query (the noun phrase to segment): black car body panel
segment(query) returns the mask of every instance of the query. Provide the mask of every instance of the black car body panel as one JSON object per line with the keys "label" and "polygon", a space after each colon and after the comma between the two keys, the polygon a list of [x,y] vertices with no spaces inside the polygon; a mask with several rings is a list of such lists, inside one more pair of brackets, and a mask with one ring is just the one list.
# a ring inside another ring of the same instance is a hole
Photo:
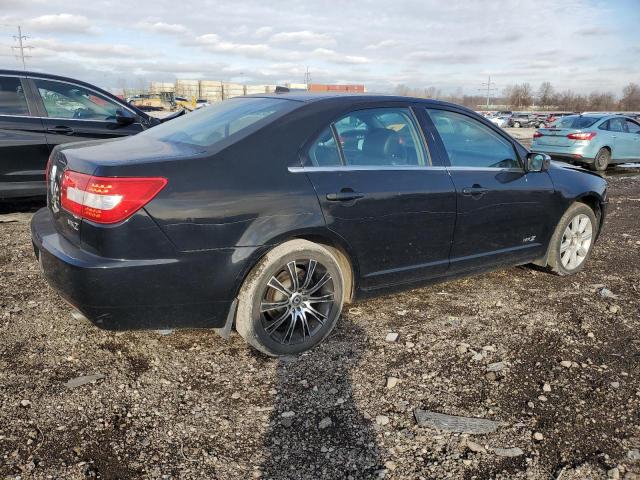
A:
{"label": "black car body panel", "polygon": [[[222,327],[246,275],[270,248],[293,238],[304,238],[330,245],[350,260],[355,297],[417,285],[505,265],[521,264],[544,259],[556,224],[571,203],[580,198],[600,208],[602,220],[606,209],[606,181],[585,171],[553,165],[548,171],[527,172],[522,168],[460,168],[451,165],[447,150],[427,108],[461,114],[513,148],[514,161],[521,161],[529,151],[503,131],[469,109],[441,102],[383,96],[290,94],[282,96],[256,96],[290,102],[282,114],[239,137],[230,136],[212,146],[162,140],[148,133],[99,145],[91,142],[58,147],[53,155],[47,208],[39,211],[32,221],[32,239],[48,281],[71,303],[99,326],[112,329],[194,327]],[[337,167],[312,165],[308,148],[325,129],[351,112],[374,108],[404,108],[413,115],[430,158],[428,165]],[[60,175],[67,169],[101,177],[160,176],[168,180],[166,187],[129,219],[109,226],[78,218],[59,207]]]}
{"label": "black car body panel", "polygon": [[[35,196],[45,195],[44,172],[48,157],[55,146],[90,139],[99,140],[133,135],[162,122],[118,98],[106,91],[85,82],[60,76],[40,73],[8,70],[0,70],[0,198]],[[114,119],[107,120],[69,117],[59,118],[49,114],[46,108],[37,82],[46,82],[50,85],[74,86],[94,95],[97,101],[119,108],[130,117],[130,123],[126,124],[119,123]],[[16,109],[15,96],[5,84],[19,82],[19,95],[27,107],[24,111]],[[178,112],[169,118],[181,115],[185,112]]]}

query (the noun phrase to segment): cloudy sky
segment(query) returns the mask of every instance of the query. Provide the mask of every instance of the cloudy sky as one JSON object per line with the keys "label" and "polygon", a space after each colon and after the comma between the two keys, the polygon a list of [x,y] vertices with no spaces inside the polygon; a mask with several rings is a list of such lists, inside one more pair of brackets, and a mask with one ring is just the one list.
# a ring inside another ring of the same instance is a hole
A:
{"label": "cloudy sky", "polygon": [[557,89],[569,88],[585,93],[598,89],[618,93],[628,81],[640,82],[640,0],[407,0],[307,1],[247,0],[223,1],[111,0],[0,0],[0,68],[18,68],[22,65],[12,56],[14,26],[21,25],[30,47],[27,69],[56,73],[78,78],[106,87],[138,87],[152,80],[172,81],[178,78],[209,79],[250,83],[302,82],[307,65],[313,82],[365,83],[369,91],[391,91],[398,83],[420,88],[433,86],[447,93],[461,90],[473,95],[490,74],[498,87],[526,81],[536,88],[541,81],[551,81]]}

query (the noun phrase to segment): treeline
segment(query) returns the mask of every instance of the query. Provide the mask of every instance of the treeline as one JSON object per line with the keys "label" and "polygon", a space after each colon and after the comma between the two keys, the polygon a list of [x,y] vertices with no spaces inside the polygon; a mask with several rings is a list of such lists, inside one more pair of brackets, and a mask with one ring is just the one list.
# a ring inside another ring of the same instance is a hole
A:
{"label": "treeline", "polygon": [[[525,83],[507,86],[500,95],[492,96],[490,101],[491,105],[507,106],[515,110],[537,109],[542,110],[582,111],[640,111],[640,85],[631,82],[623,88],[620,98],[610,91],[594,91],[587,95],[575,93],[571,90],[557,91],[550,82],[543,82],[536,91],[529,83]],[[395,90],[397,94],[402,95],[443,100],[464,105],[474,109],[486,104],[486,96],[480,95],[465,95],[460,88],[455,94],[442,95],[441,91],[435,87],[421,88],[412,88],[405,85],[398,85]]]}

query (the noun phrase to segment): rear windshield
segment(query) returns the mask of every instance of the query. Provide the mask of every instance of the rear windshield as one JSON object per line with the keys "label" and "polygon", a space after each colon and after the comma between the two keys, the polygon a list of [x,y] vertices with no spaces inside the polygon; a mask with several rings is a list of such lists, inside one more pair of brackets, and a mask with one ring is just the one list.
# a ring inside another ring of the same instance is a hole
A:
{"label": "rear windshield", "polygon": [[149,136],[164,141],[185,143],[205,147],[211,146],[233,135],[240,137],[251,132],[282,114],[294,109],[299,103],[282,99],[268,98],[235,98],[217,103],[197,110],[157,126],[140,134]]}
{"label": "rear windshield", "polygon": [[566,116],[556,122],[555,127],[561,128],[578,129],[587,128],[599,121],[602,117],[593,117],[571,116]]}

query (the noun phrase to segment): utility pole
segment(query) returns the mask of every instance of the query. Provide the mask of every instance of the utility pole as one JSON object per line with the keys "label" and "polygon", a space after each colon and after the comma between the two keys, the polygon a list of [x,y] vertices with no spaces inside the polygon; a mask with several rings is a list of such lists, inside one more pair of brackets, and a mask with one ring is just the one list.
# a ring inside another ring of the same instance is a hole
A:
{"label": "utility pole", "polygon": [[307,65],[304,78],[304,82],[307,86],[308,89],[308,86],[311,81],[311,73],[308,66]]}
{"label": "utility pole", "polygon": [[21,59],[23,68],[26,72],[26,65],[25,58],[29,57],[25,55],[24,50],[32,48],[31,46],[25,46],[22,40],[26,40],[28,37],[22,34],[21,27],[19,24],[17,28],[18,30],[18,35],[12,37],[18,42],[18,46],[11,48],[19,50],[19,56]]}
{"label": "utility pole", "polygon": [[491,81],[491,77],[489,74],[488,79],[488,81],[481,84],[483,88],[477,90],[484,92],[486,91],[486,107],[488,111],[490,103],[491,96],[491,92],[496,90],[498,89],[494,87],[496,83]]}

